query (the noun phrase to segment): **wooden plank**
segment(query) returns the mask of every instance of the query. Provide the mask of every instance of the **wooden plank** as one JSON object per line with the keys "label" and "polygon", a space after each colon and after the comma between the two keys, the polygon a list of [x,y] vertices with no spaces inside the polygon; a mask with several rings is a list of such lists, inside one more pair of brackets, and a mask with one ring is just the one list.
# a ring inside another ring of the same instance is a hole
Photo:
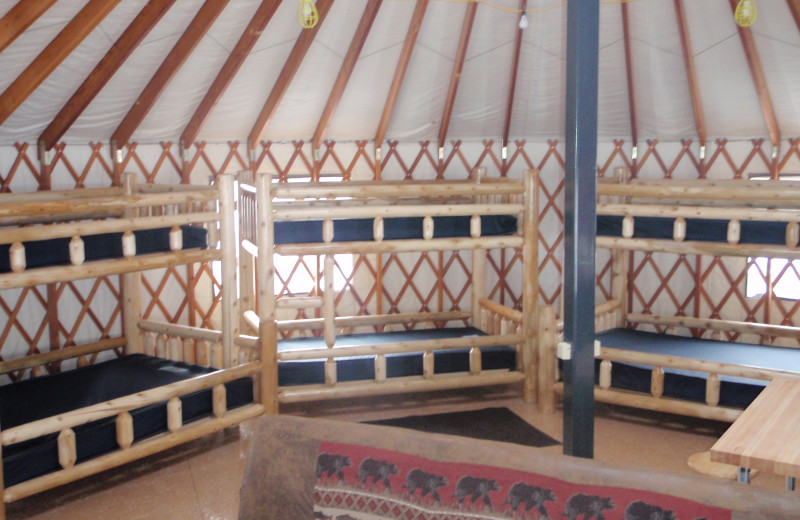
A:
{"label": "wooden plank", "polygon": [[75,16],[67,25],[8,87],[0,96],[0,125],[4,122],[27,98],[69,55],[117,5],[120,0],[90,0]]}
{"label": "wooden plank", "polygon": [[149,112],[164,90],[230,0],[206,0],[205,2],[157,70],[111,137],[113,151],[120,149],[129,142],[130,138]]}
{"label": "wooden plank", "polygon": [[633,64],[630,34],[628,6],[626,2],[622,2],[621,7],[624,51],[626,67],[626,79],[628,92],[629,110],[631,133],[631,138],[633,147],[638,146],[638,137],[635,94],[635,88]]}
{"label": "wooden plank", "polygon": [[46,150],[52,149],[65,133],[78,118],[102,89],[174,3],[176,0],[151,0],[143,8],[99,62],[40,136],[38,140]]}
{"label": "wooden plank", "polygon": [[[737,26],[738,31],[758,97],[771,142],[774,148],[779,146],[781,140],[780,131],[777,119],[767,83],[751,30],[746,27]],[[729,0],[733,13],[735,13],[739,0]]]}
{"label": "wooden plank", "polygon": [[477,8],[477,2],[473,2],[467,5],[467,6],[457,51],[454,59],[454,63],[442,118],[438,136],[438,145],[440,149],[443,148],[446,138],[457,92],[466,55],[466,53]]}
{"label": "wooden plank", "polygon": [[787,4],[794,19],[799,31],[800,31],[800,0],[787,0]]}
{"label": "wooden plank", "polygon": [[286,205],[274,210],[274,220],[279,221],[314,220],[329,218],[372,218],[379,217],[390,218],[403,217],[448,216],[515,215],[523,210],[524,206],[520,204],[490,204],[486,205],[476,204],[430,205],[400,205],[349,207],[319,207],[312,202],[307,205],[302,203]]}
{"label": "wooden plank", "polygon": [[0,244],[58,238],[68,238],[78,236],[88,236],[108,233],[178,226],[192,223],[215,222],[219,219],[216,213],[191,213],[189,214],[114,219],[95,221],[87,221],[4,229],[0,230]]}
{"label": "wooden plank", "polygon": [[55,0],[40,0],[35,2],[28,0],[19,0],[18,3],[7,12],[0,21],[0,53],[29,27],[45,12],[57,1]]}
{"label": "wooden plank", "polygon": [[280,0],[263,0],[251,19],[242,35],[205,95],[182,134],[180,140],[182,148],[189,148],[196,138],[207,117],[227,89],[233,79],[277,10]]}
{"label": "wooden plank", "polygon": [[337,359],[351,357],[417,352],[428,350],[442,351],[447,350],[478,347],[478,348],[519,344],[523,339],[521,335],[508,334],[500,335],[474,336],[424,340],[400,341],[389,343],[368,344],[356,346],[339,346],[325,349],[315,348],[278,352],[278,359],[282,361],[291,361],[315,359]]}
{"label": "wooden plank", "polygon": [[334,114],[351,76],[361,51],[372,27],[373,23],[384,0],[370,0],[367,4],[343,62],[313,136],[312,143],[314,149],[319,149],[321,145],[328,126]]}
{"label": "wooden plank", "polygon": [[428,380],[421,376],[395,377],[380,381],[352,382],[343,382],[330,387],[322,385],[312,385],[285,387],[279,389],[279,402],[287,403],[356,397],[367,395],[386,395],[411,392],[425,392],[434,390],[455,389],[461,389],[475,387],[516,383],[522,380],[523,376],[522,372],[512,372],[504,370],[485,370],[478,374],[436,374]]}
{"label": "wooden plank", "polygon": [[0,374],[4,374],[18,370],[22,370],[58,361],[77,357],[122,347],[126,344],[125,338],[119,338],[110,338],[102,339],[96,342],[82,345],[66,347],[43,353],[32,355],[17,359],[7,360],[0,362]]}
{"label": "wooden plank", "polygon": [[[488,236],[476,239],[468,238],[456,238],[397,240],[378,242],[338,242],[327,244],[304,244],[292,245],[288,244],[275,246],[274,250],[277,254],[288,255],[347,254],[389,253],[404,252],[437,251],[506,248],[523,247],[524,239],[518,236]],[[800,257],[800,250],[798,250],[798,257]]]}
{"label": "wooden plank", "polygon": [[[506,102],[506,110],[502,138],[502,147],[505,149],[508,145],[511,119],[513,112],[513,106],[517,79],[523,34],[524,29],[520,28],[517,22],[517,27],[515,37],[514,50],[512,56],[511,74],[509,84],[509,89]],[[527,0],[520,0],[519,7],[519,11],[525,12],[527,7]]]}
{"label": "wooden plank", "polygon": [[321,27],[332,5],[334,0],[317,0],[316,6],[318,13],[318,23],[312,28],[303,30],[296,42],[262,109],[253,126],[248,138],[248,149],[254,149],[272,118],[279,104],[289,87],[293,78],[300,66],[318,31]]}
{"label": "wooden plank", "polygon": [[428,0],[418,0],[416,4],[396,69],[393,78],[389,92],[376,133],[375,142],[375,147],[380,148],[385,138],[386,132],[394,110],[399,93],[416,41],[428,4]]}
{"label": "wooden plank", "polygon": [[221,253],[217,250],[208,250],[194,249],[165,253],[157,253],[125,258],[93,261],[77,266],[57,266],[38,268],[16,273],[0,274],[0,289],[23,287],[56,282],[63,282],[131,272],[208,261],[221,260]]}
{"label": "wooden plank", "polygon": [[697,76],[685,8],[683,0],[674,0],[675,8],[682,48],[685,67],[698,137],[699,144],[704,147],[706,144],[706,132],[704,114],[702,104],[702,98],[700,94],[698,83]]}
{"label": "wooden plank", "polygon": [[599,236],[596,240],[597,248],[659,252],[695,255],[727,256],[766,257],[777,257],[791,259],[800,259],[800,249],[777,246],[720,243],[716,242],[677,242],[673,240],[624,238]]}
{"label": "wooden plank", "polygon": [[800,380],[775,379],[768,385],[714,445],[711,449],[711,460],[747,468],[756,469],[779,475],[791,477],[800,477],[800,443],[797,436],[797,425],[800,420]]}

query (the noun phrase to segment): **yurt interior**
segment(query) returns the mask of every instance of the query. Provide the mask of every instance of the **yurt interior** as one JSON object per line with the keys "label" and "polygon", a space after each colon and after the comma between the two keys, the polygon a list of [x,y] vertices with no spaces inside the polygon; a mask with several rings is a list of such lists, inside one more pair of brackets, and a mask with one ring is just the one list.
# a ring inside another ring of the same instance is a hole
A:
{"label": "yurt interior", "polygon": [[[791,429],[800,419],[800,252],[800,0],[0,0],[0,450],[2,454],[0,519],[169,518],[181,519],[290,518],[265,505],[254,507],[243,483],[261,471],[254,458],[271,420],[306,418],[322,436],[328,426],[409,418],[411,431],[427,416],[507,409],[518,423],[479,417],[461,429],[434,429],[423,434],[460,443],[490,426],[504,434],[484,444],[594,464],[603,471],[650,471],[669,488],[675,478],[759,494],[760,512],[735,509],[718,518],[777,518],[786,500],[800,501],[793,484],[800,475],[800,444]],[[334,513],[317,487],[305,518],[582,518],[586,520],[676,520],[680,512],[636,502],[602,505],[600,487],[557,503],[539,487],[477,479],[424,484],[417,499],[412,472],[369,458],[328,467],[317,458],[317,486],[359,477],[352,492],[392,497],[417,510]],[[554,441],[546,446],[520,446],[528,428]],[[409,426],[368,426],[378,438]],[[450,499],[460,507],[456,517],[436,513]]]}

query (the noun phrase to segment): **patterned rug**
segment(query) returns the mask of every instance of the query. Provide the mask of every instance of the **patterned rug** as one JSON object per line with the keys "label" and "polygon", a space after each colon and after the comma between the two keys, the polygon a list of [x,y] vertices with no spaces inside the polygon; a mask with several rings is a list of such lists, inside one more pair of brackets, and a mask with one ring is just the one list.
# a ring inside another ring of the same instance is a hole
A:
{"label": "patterned rug", "polygon": [[495,407],[469,411],[410,416],[401,418],[365,422],[371,424],[399,427],[434,433],[438,433],[462,436],[479,439],[507,442],[536,447],[544,447],[562,444],[529,424],[509,409],[504,407]]}

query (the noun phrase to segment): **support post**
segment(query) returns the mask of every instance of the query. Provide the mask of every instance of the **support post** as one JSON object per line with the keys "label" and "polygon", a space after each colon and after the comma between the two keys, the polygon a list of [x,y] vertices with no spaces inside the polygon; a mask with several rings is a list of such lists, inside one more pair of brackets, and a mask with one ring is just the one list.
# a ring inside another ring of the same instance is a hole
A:
{"label": "support post", "polygon": [[594,325],[593,321],[595,280],[597,105],[599,21],[599,0],[567,2],[567,64],[566,127],[565,238],[564,329],[565,340],[572,344],[572,358],[564,363],[564,454],[587,458],[593,458],[594,430]]}

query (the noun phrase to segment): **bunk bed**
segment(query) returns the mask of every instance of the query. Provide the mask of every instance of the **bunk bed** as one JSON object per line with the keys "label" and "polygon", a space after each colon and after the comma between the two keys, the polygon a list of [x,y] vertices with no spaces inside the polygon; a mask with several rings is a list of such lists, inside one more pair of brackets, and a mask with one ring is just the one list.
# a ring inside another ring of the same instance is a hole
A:
{"label": "bunk bed", "polygon": [[[6,290],[119,274],[122,297],[122,335],[78,345],[56,347],[29,355],[0,361],[0,371],[14,382],[0,387],[0,410],[3,498],[0,514],[4,519],[5,504],[128,462],[233,425],[263,413],[258,383],[261,368],[257,337],[238,336],[234,304],[236,281],[234,221],[234,184],[232,175],[219,175],[215,187],[189,186],[136,185],[134,174],[125,174],[123,187],[0,194],[0,245],[4,246],[6,269],[0,269],[0,289]],[[221,331],[142,319],[141,271],[218,260],[222,266]],[[16,350],[5,345],[4,354]],[[60,371],[69,364],[75,369]]]}
{"label": "bunk bed", "polygon": [[[533,279],[526,274],[531,272],[533,202],[531,180],[487,179],[476,173],[471,180],[393,181],[279,183],[268,174],[257,174],[255,185],[240,179],[241,293],[243,324],[259,331],[272,372],[272,411],[277,411],[278,403],[516,383],[522,381],[526,400],[535,399],[532,319],[530,315]],[[472,250],[471,285],[471,310],[444,310],[440,312],[396,312],[354,316],[337,314],[333,284],[334,254],[378,255],[374,261],[380,270],[380,255],[431,251]],[[485,298],[487,253],[489,249],[524,248],[522,310],[512,309]],[[273,276],[275,255],[319,256],[322,260],[322,294],[275,297]],[[279,310],[312,308],[318,318],[278,319]]]}
{"label": "bunk bed", "polygon": [[[596,306],[595,323],[596,338],[601,346],[596,361],[595,400],[611,403],[732,422],[773,377],[800,378],[800,350],[775,344],[798,344],[800,329],[789,326],[683,316],[664,316],[628,313],[627,264],[630,251],[678,253],[682,255],[799,258],[798,225],[800,218],[800,184],[791,182],[728,180],[670,180],[621,182],[624,177],[619,171],[616,177],[598,180],[597,248],[611,251],[611,299]],[[558,379],[557,353],[561,327],[551,307],[542,307],[539,312],[540,328],[539,351],[541,366],[539,388],[542,410],[553,410],[557,394],[564,390]]]}

